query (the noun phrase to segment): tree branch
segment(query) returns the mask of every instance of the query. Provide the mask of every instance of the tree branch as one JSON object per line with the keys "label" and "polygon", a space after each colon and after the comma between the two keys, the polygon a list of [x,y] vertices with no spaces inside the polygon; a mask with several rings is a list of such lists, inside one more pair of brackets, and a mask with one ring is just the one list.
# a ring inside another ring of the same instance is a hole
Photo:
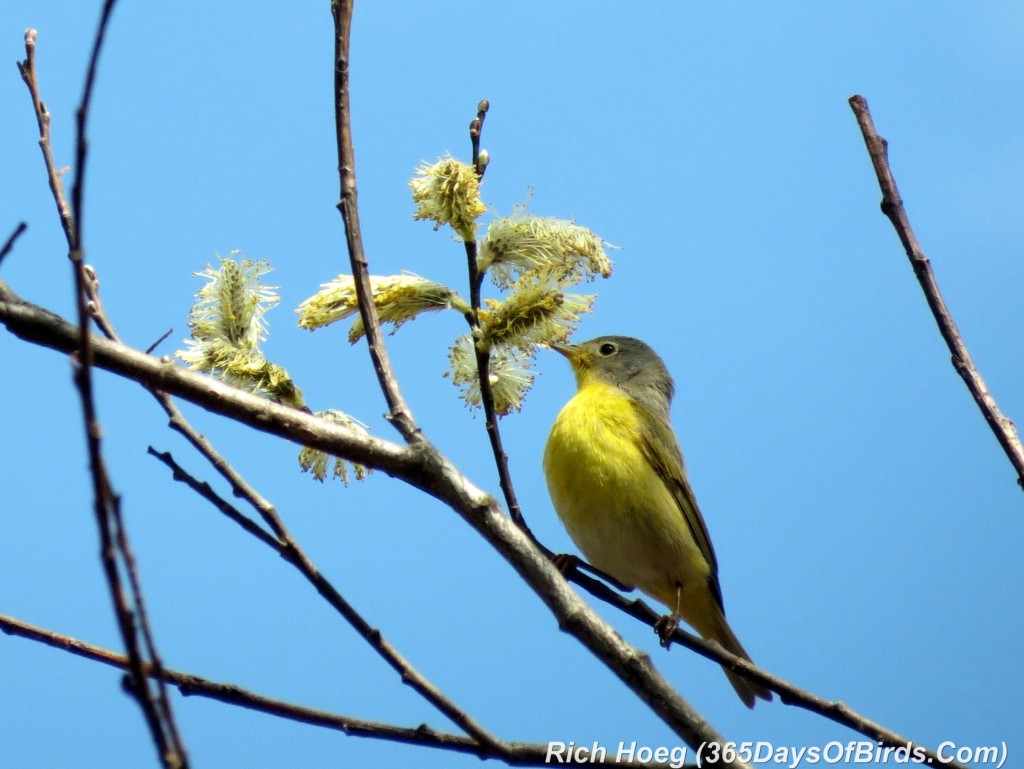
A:
{"label": "tree branch", "polygon": [[[347,735],[436,748],[473,755],[482,758],[494,758],[515,766],[550,766],[551,762],[545,760],[548,748],[547,744],[514,742],[505,743],[508,753],[500,754],[470,738],[437,731],[425,725],[409,728],[335,714],[266,697],[232,684],[218,683],[196,675],[165,668],[158,670],[148,666],[144,673],[151,677],[161,676],[161,680],[178,688],[182,695],[202,697],[297,722],[339,731]],[[5,615],[0,615],[0,628],[4,633],[21,637],[118,669],[127,670],[129,664],[127,656],[29,624]],[[614,763],[627,769],[656,766],[634,762]]]}
{"label": "tree branch", "polygon": [[952,365],[963,380],[1018,475],[1018,484],[1024,488],[1024,448],[1013,422],[1001,413],[983,378],[974,365],[973,361],[939,289],[930,261],[921,248],[912,229],[889,164],[887,143],[877,132],[866,101],[861,95],[854,95],[849,100],[864,139],[882,193],[881,210],[890,220],[904,248],[924,293],[940,332],[952,355]]}
{"label": "tree branch", "polygon": [[74,224],[70,208],[67,203],[63,190],[62,175],[64,170],[58,171],[53,155],[49,129],[51,117],[42,100],[39,92],[37,71],[35,64],[35,50],[38,33],[35,29],[28,29],[24,35],[26,59],[18,63],[18,69],[29,90],[39,132],[38,143],[43,156],[52,195],[54,199],[65,236],[69,244],[75,241]]}
{"label": "tree branch", "polygon": [[26,222],[22,221],[15,228],[0,249],[0,265],[12,250],[18,238],[27,230],[27,226]]}
{"label": "tree branch", "polygon": [[[507,454],[503,447],[490,378],[490,351],[483,351],[474,345],[474,349],[482,407],[485,415],[485,428],[492,451],[499,479],[499,483],[510,517],[534,542],[541,549],[550,555],[549,551],[534,536],[523,517],[511,477]],[[465,316],[474,340],[479,329],[479,312],[482,300],[481,292],[484,275],[478,267],[478,250],[476,241],[466,240],[464,244],[466,254],[471,312]],[[478,104],[478,111],[469,128],[472,156],[472,163],[478,177],[482,177],[486,166],[480,163],[480,147],[482,130],[489,106],[488,100],[482,99]]]}
{"label": "tree branch", "polygon": [[292,565],[353,628],[387,664],[399,674],[402,682],[410,687],[482,745],[501,757],[509,747],[453,702],[395,649],[379,630],[371,625],[340,593],[320,571],[286,528],[275,508],[269,504],[257,510],[275,534],[271,536],[213,491],[209,484],[201,483],[181,467],[168,452],[160,453],[150,449],[150,453],[172,470],[174,479],[184,483],[213,504],[220,511]]}
{"label": "tree branch", "polygon": [[370,356],[389,410],[389,418],[407,443],[422,441],[422,435],[400,390],[388,357],[370,282],[369,270],[362,241],[358,210],[354,147],[351,127],[349,81],[349,47],[352,11],[352,0],[331,0],[335,31],[334,77],[338,166],[340,182],[340,199],[337,205],[343,220],[352,273]]}
{"label": "tree branch", "polygon": [[[509,519],[495,499],[475,486],[432,446],[424,442],[403,447],[241,391],[203,375],[181,369],[168,360],[160,361],[112,341],[94,337],[92,343],[96,366],[189,400],[207,409],[259,429],[387,472],[447,504],[500,552],[555,615],[561,629],[573,635],[633,691],[692,748],[706,742],[723,742],[722,738],[656,670],[648,657],[628,644],[581,600],[551,563]],[[58,316],[21,300],[0,279],[0,320],[20,338],[69,353],[76,349],[77,330]]]}
{"label": "tree branch", "polygon": [[[168,358],[156,359],[119,343],[92,335],[91,341],[95,365],[129,379],[183,398],[215,413],[230,417],[257,429],[379,469],[391,475],[409,478],[414,476],[419,464],[412,450],[339,424],[331,423],[295,408],[274,403],[176,365]],[[19,338],[69,354],[76,354],[78,347],[78,329],[55,314],[21,299],[0,278],[0,321]]]}
{"label": "tree branch", "polygon": [[[85,172],[88,155],[87,124],[99,60],[115,0],[105,0],[94,37],[80,104],[76,114],[76,170],[70,212],[64,198],[60,175],[54,164],[49,133],[49,115],[40,99],[35,62],[36,32],[30,29],[25,35],[26,61],[19,63],[19,70],[29,90],[40,131],[40,142],[53,196],[58,209],[68,245],[75,286],[76,307],[79,321],[74,380],[79,393],[93,490],[94,509],[100,541],[100,557],[120,632],[128,654],[132,691],[144,715],[162,764],[168,769],[185,769],[188,765],[187,755],[163,684],[160,680],[152,691],[142,669],[147,663],[159,670],[161,665],[146,610],[140,582],[121,513],[121,501],[113,490],[102,453],[101,438],[102,433],[95,401],[92,376],[93,354],[89,330],[90,306],[89,297],[94,277],[85,265],[82,235]],[[124,586],[120,571],[126,572],[130,597]]]}
{"label": "tree branch", "polygon": [[[919,750],[936,765],[944,765],[960,769],[967,769],[954,763],[945,764],[936,753],[864,716],[841,701],[825,699],[797,686],[726,650],[717,643],[709,642],[678,627],[669,640],[676,643],[745,677],[764,685],[779,695],[783,704],[807,710],[864,735],[884,746],[899,748],[907,746]],[[653,628],[662,617],[641,599],[628,599],[605,584],[574,569],[566,573],[566,578],[599,599]]]}

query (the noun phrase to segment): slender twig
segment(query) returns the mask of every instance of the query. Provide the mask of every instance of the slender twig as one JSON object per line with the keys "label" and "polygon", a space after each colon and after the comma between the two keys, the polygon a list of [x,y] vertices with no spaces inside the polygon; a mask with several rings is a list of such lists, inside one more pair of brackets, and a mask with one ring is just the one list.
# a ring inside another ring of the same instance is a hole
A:
{"label": "slender twig", "polygon": [[[485,417],[485,426],[499,478],[499,483],[510,517],[544,552],[551,553],[535,537],[526,522],[517,499],[511,476],[508,457],[503,447],[490,377],[490,352],[481,350],[474,344],[478,384]],[[482,286],[484,275],[478,265],[478,250],[476,240],[466,240],[464,244],[466,255],[471,311],[465,315],[473,340],[479,328],[479,311],[482,305]],[[484,99],[479,102],[477,115],[470,123],[469,131],[472,153],[472,162],[478,177],[482,177],[486,166],[480,163],[480,148],[482,129],[489,106],[488,100]]]}
{"label": "slender twig", "polygon": [[[119,628],[128,655],[132,689],[149,728],[162,764],[169,769],[188,766],[187,757],[163,683],[158,680],[155,691],[151,690],[143,670],[146,657],[159,670],[160,662],[146,612],[136,567],[122,517],[120,500],[113,491],[102,454],[100,425],[95,401],[92,376],[93,354],[89,330],[91,285],[96,278],[85,265],[82,233],[85,174],[88,157],[87,125],[100,55],[115,0],[105,0],[94,38],[76,121],[75,175],[70,210],[64,197],[60,175],[54,162],[49,132],[50,117],[40,97],[35,62],[36,32],[30,29],[25,35],[26,61],[19,63],[19,70],[30,92],[40,132],[40,140],[51,188],[67,240],[75,285],[76,307],[79,321],[74,378],[80,397],[94,499],[94,508],[100,540],[100,555]],[[122,580],[121,568],[126,572],[130,597]]]}
{"label": "slender twig", "polygon": [[480,158],[480,153],[481,143],[480,139],[486,115],[489,109],[489,101],[483,98],[478,104],[478,109],[476,117],[471,121],[469,129],[472,152],[472,164],[476,170],[478,176],[482,177],[485,171],[486,165],[481,165]]}
{"label": "slender twig", "polygon": [[159,337],[146,348],[144,352],[148,355],[153,353],[155,349],[173,333],[173,327],[169,328]]}
{"label": "slender twig", "polygon": [[27,225],[23,220],[15,228],[0,249],[0,265],[3,261],[12,250],[17,240],[27,229]]}
{"label": "slender twig", "polygon": [[422,440],[422,435],[402,395],[389,360],[373,296],[368,265],[363,245],[358,210],[354,146],[352,138],[349,81],[349,47],[352,11],[352,0],[331,0],[335,31],[335,59],[334,86],[338,165],[340,184],[340,199],[337,205],[343,220],[347,245],[360,313],[371,359],[389,410],[389,419],[407,442],[416,444]]}
{"label": "slender twig", "polygon": [[981,375],[976,368],[960,333],[944,301],[933,272],[930,261],[921,248],[911,227],[888,160],[888,144],[877,132],[866,101],[861,95],[855,95],[848,99],[861,131],[882,193],[881,210],[890,220],[906,252],[943,338],[952,356],[951,362],[956,372],[960,375],[1018,475],[1018,484],[1024,488],[1024,446],[1012,421],[1002,414]]}
{"label": "slender twig", "polygon": [[[545,762],[548,750],[547,743],[508,742],[508,755],[499,755],[472,739],[459,735],[437,731],[427,726],[403,727],[341,715],[294,704],[264,696],[233,684],[219,683],[196,675],[167,668],[158,671],[148,666],[144,672],[151,677],[161,676],[161,680],[178,688],[183,696],[198,696],[297,722],[339,731],[347,735],[442,749],[487,758],[495,758],[517,766],[550,766],[550,761]],[[127,656],[0,614],[0,631],[46,645],[123,671],[128,668]],[[635,769],[660,765],[623,762],[614,765]]]}
{"label": "slender twig", "polygon": [[182,468],[173,458],[170,452],[160,452],[149,445],[147,452],[171,469],[173,480],[182,482],[213,505],[221,513],[266,545],[280,552],[284,550],[284,544],[217,494],[207,482],[200,481]]}
{"label": "slender twig", "polygon": [[50,125],[51,117],[40,96],[38,85],[38,76],[35,64],[35,50],[38,33],[35,29],[28,29],[24,35],[26,58],[23,62],[18,62],[18,69],[30,93],[39,131],[38,142],[43,155],[50,188],[66,238],[70,244],[75,241],[73,220],[70,207],[67,203],[63,190],[62,175],[64,170],[58,170],[53,157],[50,139]]}
{"label": "slender twig", "polygon": [[[942,764],[936,753],[861,715],[841,701],[829,700],[802,689],[743,658],[733,654],[716,643],[706,641],[678,627],[668,640],[679,644],[702,656],[719,664],[744,677],[762,684],[778,694],[784,704],[810,711],[862,734],[884,746],[899,747],[909,746],[918,750],[936,765]],[[583,588],[592,595],[653,628],[662,617],[641,599],[628,599],[601,582],[571,568],[566,574],[567,579]],[[951,767],[959,766],[950,762]]]}
{"label": "slender twig", "polygon": [[[503,447],[495,405],[489,370],[490,358],[490,351],[482,351],[474,344],[479,381],[481,400],[485,415],[485,429],[488,436],[498,473],[500,486],[510,516],[514,523],[526,533],[537,546],[547,552],[530,530],[521,511],[512,482],[508,459]],[[467,248],[471,245],[467,243]]]}
{"label": "slender twig", "polygon": [[[96,283],[95,273],[88,269],[84,260],[84,190],[88,156],[87,126],[101,53],[116,0],[105,0],[94,37],[80,104],[76,112],[75,174],[72,189],[73,242],[69,254],[74,269],[80,336],[78,373],[91,465],[94,469],[97,514],[103,546],[102,556],[131,665],[134,692],[146,717],[162,763],[169,769],[187,769],[187,755],[164,684],[158,679],[155,691],[151,691],[142,670],[146,657],[155,670],[160,671],[162,666],[146,608],[136,563],[127,535],[121,511],[120,499],[113,495],[100,448],[100,428],[96,413],[92,385],[92,358],[88,320],[91,315],[89,298]],[[131,593],[130,606],[120,583],[118,559],[126,572]]]}
{"label": "slender twig", "polygon": [[505,743],[487,730],[447,697],[412,665],[351,605],[319,570],[287,529],[275,508],[268,503],[257,506],[257,511],[274,533],[269,535],[212,490],[208,484],[198,481],[175,461],[169,452],[161,453],[151,450],[149,452],[172,470],[174,479],[183,482],[213,504],[219,510],[295,567],[320,594],[400,676],[403,683],[408,685],[481,744],[486,745],[500,755],[505,751]]}

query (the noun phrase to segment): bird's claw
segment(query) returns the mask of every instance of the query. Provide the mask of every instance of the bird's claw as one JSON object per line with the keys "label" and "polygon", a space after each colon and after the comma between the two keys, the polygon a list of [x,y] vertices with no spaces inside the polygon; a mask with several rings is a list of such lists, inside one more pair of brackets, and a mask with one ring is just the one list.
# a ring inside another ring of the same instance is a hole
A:
{"label": "bird's claw", "polygon": [[662,647],[669,649],[672,641],[672,637],[679,624],[679,617],[674,614],[671,614],[660,617],[654,625],[654,631],[658,636]]}
{"label": "bird's claw", "polygon": [[562,554],[556,554],[551,557],[552,564],[566,579],[572,572],[578,568],[580,560],[577,556],[570,554],[564,553]]}

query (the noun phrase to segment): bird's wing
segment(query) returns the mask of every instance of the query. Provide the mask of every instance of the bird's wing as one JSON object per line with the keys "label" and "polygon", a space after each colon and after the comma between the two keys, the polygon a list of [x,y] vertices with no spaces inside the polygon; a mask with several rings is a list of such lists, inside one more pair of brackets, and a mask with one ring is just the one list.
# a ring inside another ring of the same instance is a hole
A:
{"label": "bird's wing", "polygon": [[667,423],[653,415],[642,412],[641,446],[644,456],[671,493],[697,545],[710,566],[709,581],[718,603],[722,606],[721,592],[718,580],[718,563],[707,528],[686,475],[685,464],[674,433]]}

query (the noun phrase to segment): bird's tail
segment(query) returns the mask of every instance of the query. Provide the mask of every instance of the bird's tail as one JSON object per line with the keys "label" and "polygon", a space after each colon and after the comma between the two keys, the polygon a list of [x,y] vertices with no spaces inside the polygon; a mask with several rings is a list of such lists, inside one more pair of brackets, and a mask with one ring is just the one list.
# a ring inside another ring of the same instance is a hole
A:
{"label": "bird's tail", "polygon": [[[717,612],[716,620],[711,628],[701,628],[701,634],[707,639],[715,641],[728,651],[752,663],[752,660],[732,630],[722,612]],[[753,708],[757,698],[770,702],[773,698],[771,691],[761,684],[741,676],[723,666],[723,670],[740,698],[748,708]]]}

